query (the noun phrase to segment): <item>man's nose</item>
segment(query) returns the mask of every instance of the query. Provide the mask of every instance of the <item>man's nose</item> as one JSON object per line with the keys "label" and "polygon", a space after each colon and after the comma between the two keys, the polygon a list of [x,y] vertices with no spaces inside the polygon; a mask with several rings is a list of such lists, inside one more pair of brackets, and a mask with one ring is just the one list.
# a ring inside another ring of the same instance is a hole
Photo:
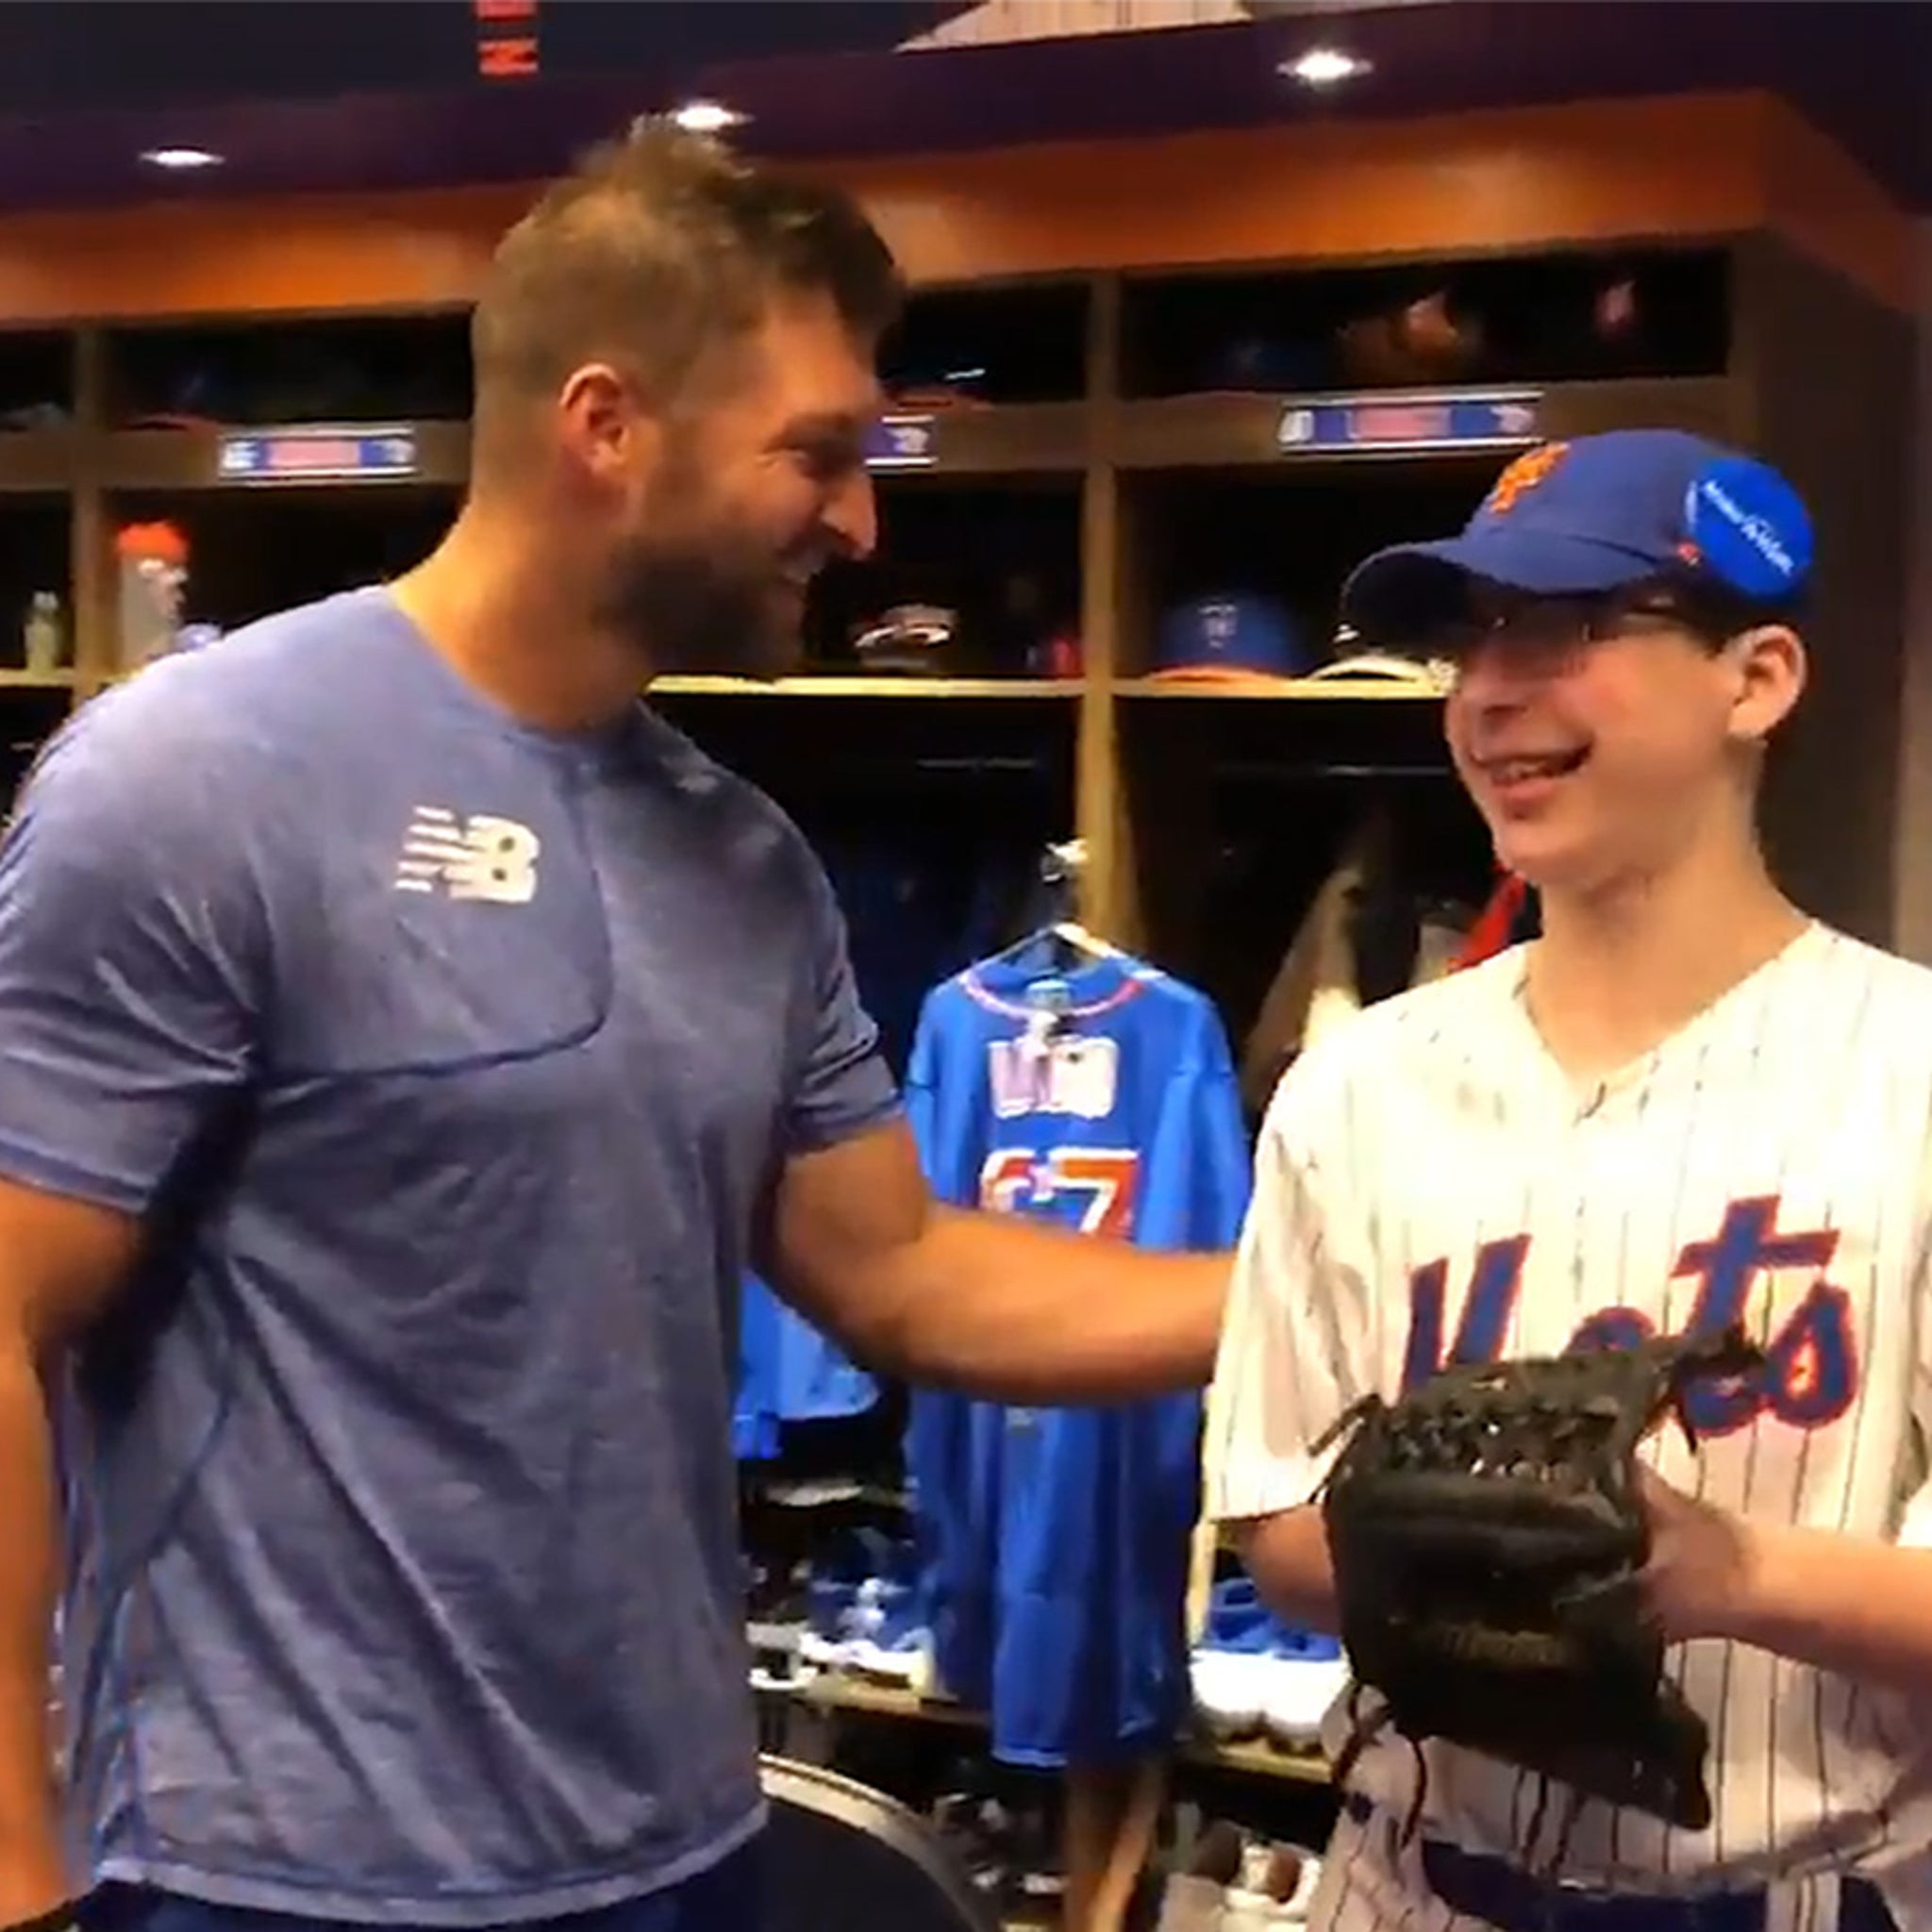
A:
{"label": "man's nose", "polygon": [[861,464],[841,479],[832,493],[822,521],[837,539],[841,551],[853,560],[862,560],[872,555],[877,543],[877,516],[875,492],[871,472]]}

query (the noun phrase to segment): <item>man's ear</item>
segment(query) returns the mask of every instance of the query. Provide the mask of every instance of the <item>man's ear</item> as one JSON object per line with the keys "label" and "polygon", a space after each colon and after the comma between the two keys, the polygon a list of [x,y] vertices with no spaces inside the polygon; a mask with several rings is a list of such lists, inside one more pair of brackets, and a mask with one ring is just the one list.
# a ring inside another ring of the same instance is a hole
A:
{"label": "man's ear", "polygon": [[1795,707],[1807,682],[1807,661],[1804,644],[1796,631],[1783,625],[1757,626],[1734,639],[1726,648],[1737,674],[1730,725],[1732,735],[1742,741],[1762,742],[1769,739]]}
{"label": "man's ear", "polygon": [[625,482],[647,470],[653,458],[660,428],[655,417],[642,408],[634,384],[615,365],[594,361],[574,369],[558,391],[556,408],[559,441],[583,475],[599,481]]}

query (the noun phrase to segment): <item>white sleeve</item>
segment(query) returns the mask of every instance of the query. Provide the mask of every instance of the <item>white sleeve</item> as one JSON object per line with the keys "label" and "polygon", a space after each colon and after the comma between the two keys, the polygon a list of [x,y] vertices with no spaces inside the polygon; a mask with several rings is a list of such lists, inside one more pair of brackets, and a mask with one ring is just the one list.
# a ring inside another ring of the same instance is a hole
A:
{"label": "white sleeve", "polygon": [[1895,1541],[1902,1545],[1916,1548],[1932,1547],[1932,1255],[1922,1254],[1911,1291],[1917,1340],[1909,1407],[1911,1435],[1901,1482],[1900,1520]]}
{"label": "white sleeve", "polygon": [[1258,1139],[1253,1193],[1240,1241],[1207,1414],[1204,1453],[1206,1512],[1219,1521],[1260,1517],[1298,1507],[1312,1500],[1334,1451],[1315,1455],[1312,1445],[1373,1383],[1367,1280],[1345,1238],[1346,1207],[1325,1181],[1296,1118],[1307,1111],[1298,1064],[1278,1088]]}

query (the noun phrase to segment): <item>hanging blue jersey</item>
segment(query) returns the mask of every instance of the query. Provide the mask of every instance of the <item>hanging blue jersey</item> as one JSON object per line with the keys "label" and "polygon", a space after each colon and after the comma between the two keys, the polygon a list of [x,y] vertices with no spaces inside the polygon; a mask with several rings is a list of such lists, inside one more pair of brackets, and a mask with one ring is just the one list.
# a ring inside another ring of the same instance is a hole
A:
{"label": "hanging blue jersey", "polygon": [[747,1274],[741,1288],[739,1328],[739,1372],[735,1392],[732,1428],[734,1456],[740,1462],[770,1460],[779,1453],[780,1421],[777,1410],[777,1332],[783,1306],[758,1276]]}
{"label": "hanging blue jersey", "polygon": [[[1158,1745],[1174,1732],[1189,1703],[1184,1603],[1191,1532],[1198,1513],[1201,1397],[1193,1392],[1119,1405],[1024,1409],[917,1391],[907,1440],[941,1677],[957,1697],[990,1713],[994,1755],[1021,1764],[1097,1763]],[[1204,995],[1126,957],[1095,961],[1058,979],[1024,958],[985,962],[933,989],[922,1010],[907,1082],[908,1109],[934,1193],[952,1203],[1052,1219],[1093,1236],[1165,1250],[1232,1248],[1246,1208],[1252,1169],[1236,1077],[1222,1021]]]}
{"label": "hanging blue jersey", "polygon": [[781,1300],[758,1275],[748,1273],[743,1283],[741,1317],[740,1377],[734,1414],[734,1445],[740,1461],[771,1459],[779,1454],[784,1424],[848,1418],[868,1411],[879,1398],[874,1378],[849,1359],[838,1343]]}

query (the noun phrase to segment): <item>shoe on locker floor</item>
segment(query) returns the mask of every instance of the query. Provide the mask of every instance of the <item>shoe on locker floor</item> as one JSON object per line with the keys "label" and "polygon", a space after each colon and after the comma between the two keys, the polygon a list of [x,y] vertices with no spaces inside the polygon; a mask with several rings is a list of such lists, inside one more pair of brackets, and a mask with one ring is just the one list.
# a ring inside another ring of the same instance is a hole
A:
{"label": "shoe on locker floor", "polygon": [[1171,1874],[1163,1888],[1157,1932],[1281,1932],[1305,1924],[1320,1873],[1319,1857],[1304,1848],[1257,1838],[1224,1821],[1210,1825],[1203,1834],[1189,1872]]}
{"label": "shoe on locker floor", "polygon": [[1268,1703],[1268,1656],[1279,1627],[1250,1579],[1233,1576],[1215,1585],[1210,1595],[1205,1627],[1189,1661],[1194,1708],[1208,1732],[1219,1740],[1231,1741],[1258,1735],[1264,1726]]}
{"label": "shoe on locker floor", "polygon": [[1279,1626],[1269,1655],[1269,1669],[1264,1687],[1263,1724],[1271,1742],[1290,1749],[1306,1750],[1318,1745],[1326,1715],[1350,1684],[1350,1672],[1340,1641],[1321,1633]]}
{"label": "shoe on locker floor", "polygon": [[874,1577],[859,1584],[850,1613],[850,1633],[841,1649],[842,1667],[857,1674],[924,1695],[931,1690],[935,1677],[933,1641],[919,1591],[909,1584]]}
{"label": "shoe on locker floor", "polygon": [[916,1556],[909,1543],[871,1528],[841,1533],[811,1564],[805,1589],[807,1625],[799,1643],[801,1660],[818,1670],[873,1669],[897,1681],[912,1681],[919,1674],[914,1660],[897,1656],[907,1642],[907,1632],[916,1622]]}
{"label": "shoe on locker floor", "polygon": [[1284,1928],[1305,1925],[1320,1877],[1321,1862],[1317,1855],[1301,1847],[1253,1840],[1245,1846],[1241,1875],[1225,1891],[1214,1932],[1284,1932]]}
{"label": "shoe on locker floor", "polygon": [[1030,1919],[1043,1919],[1058,1924],[1066,1892],[1061,1845],[1054,1823],[1045,1805],[1023,1804],[1013,1816],[1008,1840],[1014,1877],[1014,1889],[1022,1912]]}

